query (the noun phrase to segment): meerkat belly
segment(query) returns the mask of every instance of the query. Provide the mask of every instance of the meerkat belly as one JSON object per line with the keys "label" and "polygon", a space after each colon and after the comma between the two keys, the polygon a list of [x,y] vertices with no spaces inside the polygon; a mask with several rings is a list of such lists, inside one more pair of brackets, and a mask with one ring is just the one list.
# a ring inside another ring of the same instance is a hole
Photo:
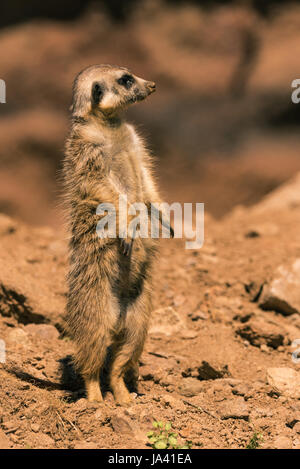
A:
{"label": "meerkat belly", "polygon": [[126,195],[129,203],[141,202],[141,179],[138,168],[137,169],[135,165],[129,152],[122,152],[122,158],[118,158],[118,160],[112,161],[111,168],[109,176],[112,183],[119,194]]}

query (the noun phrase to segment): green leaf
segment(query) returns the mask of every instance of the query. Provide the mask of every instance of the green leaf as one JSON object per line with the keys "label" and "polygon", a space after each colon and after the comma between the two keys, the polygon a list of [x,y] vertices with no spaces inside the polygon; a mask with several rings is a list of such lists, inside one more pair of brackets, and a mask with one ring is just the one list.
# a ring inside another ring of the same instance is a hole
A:
{"label": "green leaf", "polygon": [[158,427],[163,428],[164,425],[162,421],[158,421],[158,423],[157,421]]}
{"label": "green leaf", "polygon": [[171,429],[172,425],[170,422],[167,422],[165,426],[165,430],[169,431]]}
{"label": "green leaf", "polygon": [[158,428],[158,422],[157,421],[153,421],[152,424],[154,428]]}
{"label": "green leaf", "polygon": [[171,436],[169,436],[168,441],[171,446],[176,446],[177,444],[177,439],[175,437]]}
{"label": "green leaf", "polygon": [[155,449],[167,449],[167,445],[165,441],[157,441],[159,442],[155,443]]}
{"label": "green leaf", "polygon": [[151,431],[147,433],[147,437],[149,438],[155,434],[153,433],[155,432]]}

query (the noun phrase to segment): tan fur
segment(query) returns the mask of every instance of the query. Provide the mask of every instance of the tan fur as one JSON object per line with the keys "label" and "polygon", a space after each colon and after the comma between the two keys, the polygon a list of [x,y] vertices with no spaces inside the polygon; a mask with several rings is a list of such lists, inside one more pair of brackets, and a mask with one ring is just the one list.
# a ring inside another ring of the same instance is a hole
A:
{"label": "tan fur", "polygon": [[[71,130],[67,140],[63,172],[64,180],[64,190],[70,236],[70,269],[68,277],[69,288],[66,319],[68,329],[76,346],[75,364],[85,380],[89,400],[103,401],[99,385],[99,372],[105,362],[108,346],[111,350],[110,371],[110,384],[117,403],[124,405],[130,404],[130,395],[124,383],[125,373],[130,373],[136,380],[138,375],[138,361],[143,349],[151,308],[152,277],[153,265],[156,249],[156,241],[151,239],[99,239],[95,229],[100,217],[95,214],[98,204],[105,202],[113,203],[118,211],[119,194],[126,194],[129,202],[145,202],[148,206],[153,202],[160,202],[151,171],[151,158],[142,141],[133,127],[123,120],[121,113],[127,105],[145,98],[154,90],[154,84],[134,76],[134,84],[129,90],[118,84],[117,79],[130,71],[118,67],[106,66],[92,66],[80,73],[75,81],[72,108],[73,114]],[[99,103],[93,102],[92,86],[96,82],[106,89]],[[132,244],[131,255],[124,255],[123,248],[125,243]]]}

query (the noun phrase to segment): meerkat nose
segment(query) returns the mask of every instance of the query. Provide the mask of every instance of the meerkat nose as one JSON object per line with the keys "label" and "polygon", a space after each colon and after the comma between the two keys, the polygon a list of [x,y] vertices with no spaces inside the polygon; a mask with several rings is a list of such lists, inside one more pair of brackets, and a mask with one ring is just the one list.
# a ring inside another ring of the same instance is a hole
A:
{"label": "meerkat nose", "polygon": [[148,89],[152,92],[156,90],[156,86],[155,82],[148,82],[147,85]]}

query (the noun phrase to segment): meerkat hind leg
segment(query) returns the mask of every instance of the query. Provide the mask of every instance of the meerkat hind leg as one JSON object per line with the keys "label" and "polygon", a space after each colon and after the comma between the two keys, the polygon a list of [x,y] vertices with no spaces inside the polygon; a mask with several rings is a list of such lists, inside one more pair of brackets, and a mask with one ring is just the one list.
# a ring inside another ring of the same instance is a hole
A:
{"label": "meerkat hind leg", "polygon": [[[131,373],[137,381],[138,377],[138,361],[143,349],[145,339],[147,330],[147,318],[143,314],[139,321],[137,320],[139,309],[141,307],[140,303],[142,303],[143,297],[137,303],[137,304],[128,309],[126,323],[127,331],[123,343],[119,345],[112,363],[110,383],[116,402],[121,405],[128,406],[132,402],[132,398],[125,384],[124,378],[127,372]],[[134,335],[129,332],[135,331]]]}
{"label": "meerkat hind leg", "polygon": [[85,379],[86,390],[87,394],[88,401],[93,402],[103,402],[103,398],[100,387],[99,374],[99,372],[94,375]]}
{"label": "meerkat hind leg", "polygon": [[132,399],[124,381],[124,377],[126,364],[129,361],[127,353],[124,350],[123,346],[114,359],[114,360],[111,372],[110,381],[111,386],[112,390],[116,403],[122,406],[128,406],[132,403]]}

